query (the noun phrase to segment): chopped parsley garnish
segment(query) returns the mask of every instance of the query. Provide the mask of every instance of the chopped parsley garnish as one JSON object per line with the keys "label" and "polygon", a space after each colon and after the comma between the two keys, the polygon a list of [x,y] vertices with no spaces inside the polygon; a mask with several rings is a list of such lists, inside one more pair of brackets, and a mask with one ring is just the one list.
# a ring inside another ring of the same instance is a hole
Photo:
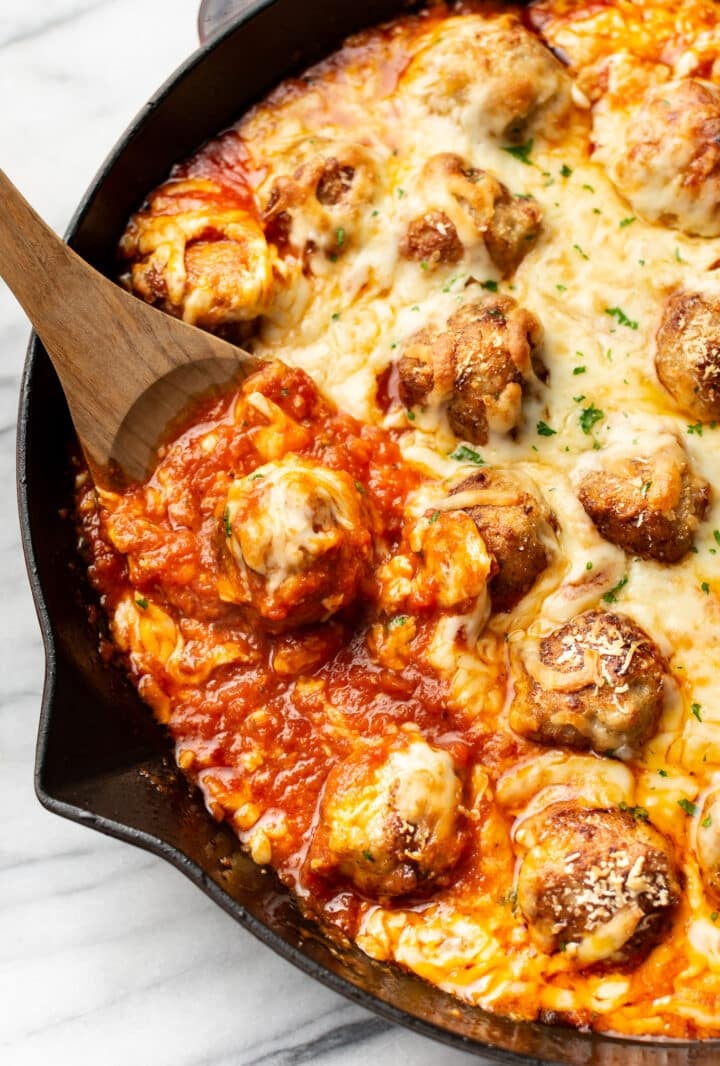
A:
{"label": "chopped parsley garnish", "polygon": [[555,435],[558,432],[553,429],[543,421],[538,421],[536,428],[538,435],[549,437]]}
{"label": "chopped parsley garnish", "polygon": [[416,419],[416,415],[414,411],[410,410],[406,410],[406,416],[408,420],[413,421]]}
{"label": "chopped parsley garnish", "polygon": [[378,217],[380,213],[378,209],[377,209],[372,212],[372,217]]}
{"label": "chopped parsley garnish", "polygon": [[573,375],[576,376],[586,373],[588,367],[584,366],[578,366],[573,369]]}
{"label": "chopped parsley garnish", "polygon": [[678,805],[688,816],[693,817],[697,811],[697,805],[686,798],[684,798],[678,801]]}
{"label": "chopped parsley garnish", "polygon": [[345,242],[345,236],[346,236],[344,228],[338,228],[336,235],[336,240],[338,247],[342,247]]}
{"label": "chopped parsley garnish", "polygon": [[363,850],[362,854],[365,859],[370,862],[375,862],[374,858],[372,854],[369,850]]}
{"label": "chopped parsley garnish", "polygon": [[589,257],[584,251],[579,244],[575,243],[573,247],[584,260],[589,261]]}
{"label": "chopped parsley garnish", "polygon": [[702,828],[707,829],[711,827],[712,823],[712,817],[708,814],[703,820],[701,824]]}
{"label": "chopped parsley garnish", "polygon": [[341,313],[339,312],[334,312],[332,316],[332,320],[334,321],[338,321],[341,317]]}
{"label": "chopped parsley garnish", "polygon": [[593,568],[593,563],[589,560],[586,564],[586,571],[591,571]]}
{"label": "chopped parsley garnish", "polygon": [[604,412],[591,404],[590,407],[583,409],[579,417],[580,425],[584,434],[589,435],[595,425],[604,418]]}
{"label": "chopped parsley garnish", "polygon": [[439,510],[435,510],[429,519],[429,524],[435,524],[439,520],[441,513]]}
{"label": "chopped parsley garnish", "polygon": [[620,228],[625,228],[632,224],[636,219],[635,215],[627,218],[622,219],[619,224]]}
{"label": "chopped parsley garnish", "polygon": [[641,806],[629,806],[624,802],[620,802],[620,809],[632,815],[635,820],[649,820],[649,815],[647,809]]}
{"label": "chopped parsley garnish", "polygon": [[701,587],[701,589],[705,595],[709,595],[710,591],[710,587],[708,583],[709,582],[702,582]]}
{"label": "chopped parsley garnish", "polygon": [[481,283],[481,288],[493,292],[498,292],[498,282],[493,280],[488,280]]}
{"label": "chopped parsley garnish", "polygon": [[390,630],[397,628],[404,625],[408,620],[408,616],[404,615],[398,615],[388,621],[387,625],[387,629]]}
{"label": "chopped parsley garnish", "polygon": [[619,324],[636,331],[638,328],[638,322],[630,319],[620,307],[615,307],[613,308],[606,308],[605,313],[609,316],[615,318]]}
{"label": "chopped parsley garnish", "polygon": [[629,579],[626,574],[615,586],[603,595],[602,600],[609,604],[616,603],[618,595],[627,584]]}
{"label": "chopped parsley garnish", "polygon": [[564,285],[559,283],[555,285],[558,292],[563,292],[567,291],[567,287]]}
{"label": "chopped parsley garnish", "polygon": [[573,401],[576,403],[581,403],[586,398],[584,394],[580,395],[578,395],[573,397]]}
{"label": "chopped parsley garnish", "polygon": [[714,530],[713,532],[713,536],[717,544],[720,545],[720,530]]}
{"label": "chopped parsley garnish", "polygon": [[362,483],[356,480],[354,483],[357,491],[362,495],[366,494],[366,490]]}
{"label": "chopped parsley garnish", "polygon": [[560,169],[560,173],[562,177],[567,178],[572,175],[573,171],[567,164],[563,164]]}
{"label": "chopped parsley garnish", "polygon": [[398,198],[402,199],[403,198],[405,194],[405,190],[402,188],[398,188],[397,190],[397,194]]}
{"label": "chopped parsley garnish", "polygon": [[449,457],[460,462],[470,462],[476,465],[485,465],[485,462],[479,453],[464,445],[461,445],[452,452]]}
{"label": "chopped parsley garnish", "polygon": [[691,707],[691,712],[696,718],[700,722],[702,722],[701,706],[698,702],[694,702]]}
{"label": "chopped parsley garnish", "polygon": [[653,483],[652,481],[647,481],[642,485],[641,490],[641,496],[646,497]]}
{"label": "chopped parsley garnish", "polygon": [[703,425],[699,422],[691,425],[687,425],[687,431],[688,435],[696,435],[702,438],[703,434]]}
{"label": "chopped parsley garnish", "polygon": [[582,186],[583,189],[588,191],[592,193],[596,192],[595,191],[594,187],[589,184],[585,183]]}
{"label": "chopped parsley garnish", "polygon": [[228,538],[232,536],[232,528],[230,520],[230,515],[229,508],[226,508],[223,515],[223,522],[225,533]]}
{"label": "chopped parsley garnish", "polygon": [[710,916],[710,920],[714,923],[718,920],[719,915],[718,911],[713,911]]}
{"label": "chopped parsley garnish", "polygon": [[252,475],[248,479],[252,481],[265,478],[263,477],[265,476],[261,473],[256,473]]}
{"label": "chopped parsley garnish", "polygon": [[427,261],[423,260],[420,265],[423,270],[426,271],[429,269],[429,265]]}
{"label": "chopped parsley garnish", "polygon": [[517,145],[503,146],[502,150],[511,155],[522,163],[529,166],[533,166],[530,156],[534,145],[534,139],[529,139],[525,144]]}
{"label": "chopped parsley garnish", "polygon": [[136,605],[143,610],[146,610],[148,607],[148,601],[145,597],[141,596],[136,596],[135,601]]}
{"label": "chopped parsley garnish", "polygon": [[675,258],[677,262],[683,263],[685,262],[680,253],[679,248],[675,247]]}
{"label": "chopped parsley garnish", "polygon": [[668,774],[666,770],[662,769],[660,769],[656,772],[658,772],[659,776],[666,778],[667,778]]}

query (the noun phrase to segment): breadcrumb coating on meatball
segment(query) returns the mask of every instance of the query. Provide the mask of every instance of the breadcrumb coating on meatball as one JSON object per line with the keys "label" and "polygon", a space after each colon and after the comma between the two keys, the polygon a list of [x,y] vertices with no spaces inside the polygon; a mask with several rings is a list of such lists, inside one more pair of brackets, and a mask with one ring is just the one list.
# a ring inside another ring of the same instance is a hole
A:
{"label": "breadcrumb coating on meatball", "polygon": [[524,386],[533,374],[533,357],[541,342],[542,330],[536,317],[507,296],[493,296],[468,304],[452,315],[442,329],[426,328],[411,337],[405,344],[398,364],[400,400],[408,407],[429,403],[445,404],[451,428],[458,437],[480,445],[487,442],[490,432],[506,433],[520,421]]}
{"label": "breadcrumb coating on meatball", "polygon": [[666,664],[658,648],[645,631],[627,616],[595,609],[585,612],[539,641],[529,638],[511,647],[514,692],[509,714],[510,727],[520,735],[544,744],[556,744],[579,750],[592,749],[600,754],[636,750],[655,733],[663,707]]}
{"label": "breadcrumb coating on meatball", "polygon": [[720,300],[697,293],[680,292],[668,300],[656,340],[655,368],[661,382],[683,411],[703,422],[720,419]]}
{"label": "breadcrumb coating on meatball", "polygon": [[664,937],[681,894],[680,876],[669,841],[644,818],[636,818],[628,811],[587,807],[579,803],[557,802],[524,820],[515,836],[526,850],[518,875],[518,902],[536,944],[546,953],[565,952],[581,967],[637,964]]}

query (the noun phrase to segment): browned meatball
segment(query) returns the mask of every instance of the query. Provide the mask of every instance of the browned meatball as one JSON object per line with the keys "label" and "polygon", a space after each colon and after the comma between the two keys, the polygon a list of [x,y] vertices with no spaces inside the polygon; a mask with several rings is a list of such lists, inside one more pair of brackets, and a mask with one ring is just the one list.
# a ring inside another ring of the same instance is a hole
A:
{"label": "browned meatball", "polygon": [[514,671],[514,694],[509,717],[511,728],[521,735],[541,743],[606,753],[621,749],[637,749],[654,734],[662,711],[666,664],[657,646],[645,632],[627,616],[597,609],[581,614],[540,641],[530,640],[514,648],[511,655]]}
{"label": "browned meatball", "polygon": [[450,153],[442,153],[433,157],[425,164],[420,178],[422,194],[434,207],[411,224],[400,251],[406,258],[421,261],[427,266],[433,266],[440,262],[453,263],[462,258],[464,248],[459,232],[472,242],[483,241],[492,260],[505,277],[511,275],[538,240],[542,224],[542,213],[534,198],[514,198],[505,185],[488,172],[472,167],[460,156]]}
{"label": "browned meatball", "polygon": [[353,601],[372,554],[372,540],[363,500],[349,475],[291,455],[264,465],[249,476],[232,481],[219,531],[223,571],[218,592],[223,600],[245,605],[263,628],[275,632],[326,619]]}
{"label": "browned meatball", "polygon": [[703,422],[720,419],[720,301],[697,293],[679,293],[668,301],[657,337],[655,364],[660,381],[684,411]]}
{"label": "browned meatball", "polygon": [[474,443],[486,444],[490,430],[507,433],[520,419],[524,383],[532,374],[532,360],[541,338],[541,327],[534,315],[506,296],[495,296],[469,304],[453,314],[442,330],[424,329],[406,341],[399,363],[400,399],[407,407],[433,401],[446,404],[450,426],[458,436]]}
{"label": "browned meatball", "polygon": [[510,610],[525,596],[549,562],[553,517],[527,481],[507,471],[487,469],[474,474],[452,489],[451,495],[474,521],[498,570],[489,585],[493,607],[497,612]]}
{"label": "browned meatball", "polygon": [[666,933],[681,895],[680,875],[669,841],[643,818],[636,818],[627,811],[586,807],[576,803],[557,802],[525,820],[516,837],[528,850],[520,867],[518,879],[518,903],[538,947],[548,953],[566,951],[580,967],[630,965],[638,964]]}
{"label": "browned meatball", "polygon": [[709,484],[692,473],[683,449],[678,445],[676,449],[665,449],[648,458],[636,458],[617,461],[611,467],[590,471],[580,482],[578,496],[585,510],[603,536],[630,554],[667,563],[676,563],[690,551],[696,531],[708,508],[710,495]]}
{"label": "browned meatball", "polygon": [[455,264],[463,257],[464,249],[453,223],[443,211],[431,210],[410,223],[407,234],[401,245],[401,253],[406,259],[422,262],[429,267],[434,267],[440,264]]}
{"label": "browned meatball", "polygon": [[329,774],[321,803],[319,821],[309,852],[309,870],[330,879],[348,879],[365,894],[382,899],[407,894],[432,884],[447,883],[447,876],[462,854],[467,841],[466,827],[461,807],[463,783],[452,757],[446,750],[430,746],[418,732],[384,737],[336,766]]}
{"label": "browned meatball", "polygon": [[720,88],[713,83],[695,78],[686,78],[651,86],[647,91],[641,106],[631,109],[625,138],[617,136],[617,122],[608,124],[608,135],[613,138],[612,143],[600,146],[598,154],[601,161],[608,160],[610,175],[637,213],[654,222],[692,234],[713,237],[720,235]]}
{"label": "browned meatball", "polygon": [[353,243],[363,213],[374,199],[378,181],[376,162],[368,148],[358,144],[342,144],[318,137],[309,140],[305,138],[288,149],[286,163],[290,171],[275,178],[264,198],[264,221],[268,238],[280,245],[289,243],[310,254],[319,249],[333,257],[340,255]]}

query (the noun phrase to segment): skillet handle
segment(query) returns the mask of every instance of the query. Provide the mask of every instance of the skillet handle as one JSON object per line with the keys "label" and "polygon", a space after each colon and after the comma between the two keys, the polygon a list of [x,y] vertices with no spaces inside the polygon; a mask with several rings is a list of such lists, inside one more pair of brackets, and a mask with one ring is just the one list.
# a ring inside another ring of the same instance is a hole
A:
{"label": "skillet handle", "polygon": [[250,9],[257,6],[257,0],[202,0],[198,15],[198,33],[201,44],[205,44],[209,40],[213,38],[228,26],[238,17]]}

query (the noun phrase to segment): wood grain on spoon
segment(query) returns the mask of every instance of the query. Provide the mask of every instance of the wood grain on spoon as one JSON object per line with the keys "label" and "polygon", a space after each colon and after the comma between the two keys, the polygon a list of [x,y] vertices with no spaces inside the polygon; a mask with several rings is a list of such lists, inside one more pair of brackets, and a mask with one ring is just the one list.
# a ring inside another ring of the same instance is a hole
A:
{"label": "wood grain on spoon", "polygon": [[110,485],[120,477],[134,482],[146,477],[164,432],[197,396],[252,372],[258,365],[253,355],[151,307],[114,284],[83,261],[40,218],[0,168],[0,274],[18,299],[48,352],[60,380],[79,439],[96,481]]}

